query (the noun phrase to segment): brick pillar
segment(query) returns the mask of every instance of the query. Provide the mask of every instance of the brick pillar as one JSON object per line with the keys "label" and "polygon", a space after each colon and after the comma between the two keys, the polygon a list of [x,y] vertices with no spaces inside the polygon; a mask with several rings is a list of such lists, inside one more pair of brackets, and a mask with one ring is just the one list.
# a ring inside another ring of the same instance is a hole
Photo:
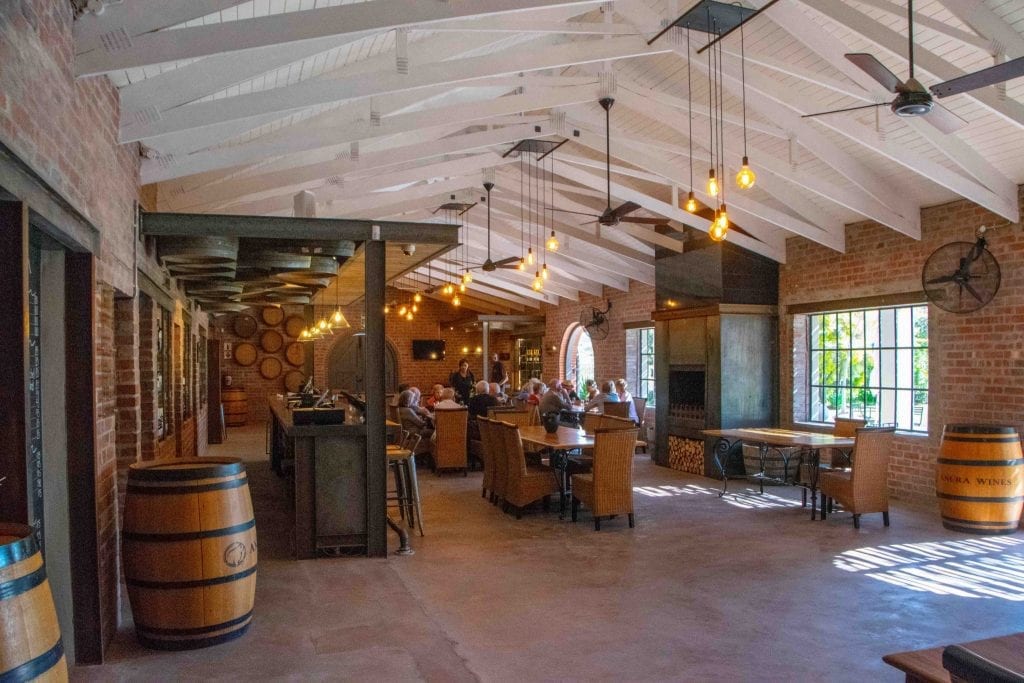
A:
{"label": "brick pillar", "polygon": [[118,487],[120,494],[119,504],[123,507],[123,492],[129,466],[140,458],[140,418],[141,396],[139,380],[139,332],[138,299],[125,297],[114,299],[114,342],[117,398],[115,417],[115,441],[117,457]]}

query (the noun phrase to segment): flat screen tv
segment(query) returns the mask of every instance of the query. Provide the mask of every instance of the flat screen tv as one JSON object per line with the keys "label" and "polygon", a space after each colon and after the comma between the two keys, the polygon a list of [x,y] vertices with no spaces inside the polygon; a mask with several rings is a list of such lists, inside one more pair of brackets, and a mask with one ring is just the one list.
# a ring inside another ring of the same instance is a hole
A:
{"label": "flat screen tv", "polygon": [[418,360],[445,360],[445,340],[412,340],[413,359]]}

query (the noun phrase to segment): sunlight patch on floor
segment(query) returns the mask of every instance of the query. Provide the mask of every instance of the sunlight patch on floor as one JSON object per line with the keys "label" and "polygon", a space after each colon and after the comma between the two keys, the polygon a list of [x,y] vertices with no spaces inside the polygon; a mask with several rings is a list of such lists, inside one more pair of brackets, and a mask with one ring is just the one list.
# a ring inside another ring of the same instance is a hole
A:
{"label": "sunlight patch on floor", "polygon": [[[802,503],[767,492],[762,494],[752,487],[741,491],[730,491],[721,499],[730,505],[744,509],[783,508],[799,507]],[[662,485],[658,486],[634,486],[634,492],[647,497],[697,496],[719,496],[719,489],[702,486],[695,484],[687,484],[683,486]]]}
{"label": "sunlight patch on floor", "polygon": [[844,552],[834,558],[833,564],[837,568],[848,572],[861,573],[873,579],[914,591],[970,598],[995,598],[1024,603],[1024,551],[1024,538],[997,536],[952,541],[889,545],[861,548]]}

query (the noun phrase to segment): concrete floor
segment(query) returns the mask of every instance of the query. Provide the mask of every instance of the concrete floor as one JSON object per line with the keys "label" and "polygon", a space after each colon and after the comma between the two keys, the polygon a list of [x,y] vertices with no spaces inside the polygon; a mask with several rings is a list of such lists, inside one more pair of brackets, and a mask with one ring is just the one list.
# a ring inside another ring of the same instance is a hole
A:
{"label": "concrete floor", "polygon": [[261,545],[255,619],[249,633],[238,641],[199,651],[167,653],[141,649],[128,629],[119,633],[105,666],[73,669],[74,680],[428,680],[437,681],[644,680],[897,681],[903,678],[880,661],[884,653],[1024,631],[1024,536],[976,538],[942,530],[937,511],[894,507],[890,529],[883,528],[880,515],[866,516],[858,533],[845,513],[813,524],[799,504],[799,490],[771,488],[762,496],[740,482],[726,498],[717,497],[716,482],[654,466],[642,455],[635,465],[637,528],[629,530],[624,519],[609,521],[596,533],[587,514],[575,525],[538,510],[517,521],[480,499],[478,471],[467,478],[421,474],[426,538],[412,537],[416,555],[382,560],[354,559],[289,560],[288,490],[264,462],[262,429],[231,433],[229,442],[211,452],[247,457]]}

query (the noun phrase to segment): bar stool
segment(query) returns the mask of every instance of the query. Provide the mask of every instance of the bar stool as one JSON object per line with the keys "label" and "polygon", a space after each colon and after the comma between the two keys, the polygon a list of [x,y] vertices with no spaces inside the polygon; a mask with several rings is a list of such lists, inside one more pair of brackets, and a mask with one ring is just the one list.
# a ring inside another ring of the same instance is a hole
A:
{"label": "bar stool", "polygon": [[388,501],[394,501],[393,505],[389,503],[389,507],[398,507],[402,519],[407,519],[410,529],[418,526],[420,535],[424,536],[422,521],[422,516],[415,459],[415,451],[422,438],[417,434],[406,433],[406,437],[399,446],[388,446],[386,451],[389,468],[393,471],[396,492],[394,496],[389,496]]}

